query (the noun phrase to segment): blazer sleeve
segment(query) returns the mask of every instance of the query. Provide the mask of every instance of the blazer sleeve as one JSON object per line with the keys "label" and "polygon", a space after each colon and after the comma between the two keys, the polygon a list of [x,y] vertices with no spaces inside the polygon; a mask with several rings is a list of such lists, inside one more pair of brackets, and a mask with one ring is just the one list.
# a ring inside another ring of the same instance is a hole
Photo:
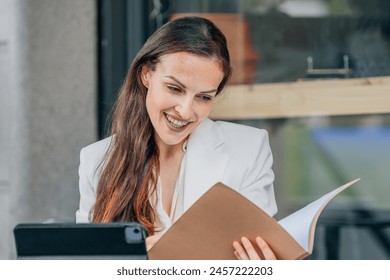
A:
{"label": "blazer sleeve", "polygon": [[256,130],[257,135],[254,139],[255,143],[250,151],[252,159],[248,161],[249,165],[248,170],[240,189],[241,194],[242,194],[253,202],[271,216],[275,215],[277,212],[277,206],[275,198],[273,182],[274,182],[274,174],[272,168],[273,162],[273,158],[269,142],[268,132],[264,130]]}
{"label": "blazer sleeve", "polygon": [[79,185],[80,197],[79,208],[76,212],[76,223],[86,223],[91,222],[92,210],[94,204],[96,200],[96,190],[101,171],[102,165],[104,161],[107,152],[111,144],[113,137],[109,137],[104,139],[97,142],[91,144],[81,149],[80,155],[79,176]]}
{"label": "blazer sleeve", "polygon": [[81,150],[80,154],[79,177],[79,185],[80,197],[79,208],[76,212],[76,223],[87,223],[91,222],[90,217],[90,213],[96,199],[96,195],[95,190],[93,186],[93,179],[89,173],[87,169],[88,165],[87,161],[85,148]]}

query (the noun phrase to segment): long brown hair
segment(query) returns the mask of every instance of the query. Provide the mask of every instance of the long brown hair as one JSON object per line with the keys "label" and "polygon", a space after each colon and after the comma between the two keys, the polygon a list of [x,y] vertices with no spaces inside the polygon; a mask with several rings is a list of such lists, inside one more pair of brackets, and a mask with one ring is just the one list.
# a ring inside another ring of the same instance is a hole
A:
{"label": "long brown hair", "polygon": [[103,163],[103,169],[98,182],[96,202],[93,209],[93,222],[137,221],[144,225],[149,235],[154,234],[156,214],[148,199],[156,187],[159,171],[158,149],[154,137],[154,130],[148,115],[145,103],[147,91],[141,80],[142,67],[146,65],[153,68],[159,61],[159,57],[165,54],[179,52],[185,52],[215,59],[220,62],[221,68],[224,72],[224,76],[218,88],[217,95],[224,88],[231,74],[230,60],[225,37],[219,29],[209,20],[198,17],[187,17],[174,20],[164,25],[149,38],[135,58],[130,68],[113,109],[111,129],[112,141]]}

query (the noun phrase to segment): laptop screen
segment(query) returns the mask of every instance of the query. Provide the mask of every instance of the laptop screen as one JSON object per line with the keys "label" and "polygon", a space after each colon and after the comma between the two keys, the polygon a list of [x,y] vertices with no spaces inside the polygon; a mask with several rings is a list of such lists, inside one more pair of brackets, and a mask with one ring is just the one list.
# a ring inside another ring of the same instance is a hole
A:
{"label": "laptop screen", "polygon": [[14,235],[16,247],[17,258],[20,259],[147,259],[147,255],[145,243],[146,234],[144,228],[139,223],[95,223],[87,224],[65,223],[53,223],[49,224],[19,224],[14,229]]}

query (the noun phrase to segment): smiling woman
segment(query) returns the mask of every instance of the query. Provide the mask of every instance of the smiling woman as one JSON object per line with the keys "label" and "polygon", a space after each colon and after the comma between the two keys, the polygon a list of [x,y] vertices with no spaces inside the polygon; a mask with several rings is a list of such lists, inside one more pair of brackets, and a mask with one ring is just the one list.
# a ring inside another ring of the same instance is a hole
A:
{"label": "smiling woman", "polygon": [[[76,214],[77,222],[112,222],[135,221],[143,224],[148,233],[147,245],[150,249],[175,221],[201,196],[217,182],[221,182],[241,193],[269,214],[274,215],[277,209],[274,196],[273,183],[272,156],[266,131],[232,123],[211,121],[208,117],[216,96],[223,90],[231,75],[230,59],[224,34],[210,21],[199,17],[185,17],[169,22],[154,33],[147,41],[134,60],[115,104],[112,119],[111,136],[82,149],[80,156],[80,207]],[[255,248],[262,251],[264,256],[271,259],[275,257],[269,247],[260,237],[253,243],[244,237],[239,240],[232,240],[232,250],[238,259],[259,258]]]}

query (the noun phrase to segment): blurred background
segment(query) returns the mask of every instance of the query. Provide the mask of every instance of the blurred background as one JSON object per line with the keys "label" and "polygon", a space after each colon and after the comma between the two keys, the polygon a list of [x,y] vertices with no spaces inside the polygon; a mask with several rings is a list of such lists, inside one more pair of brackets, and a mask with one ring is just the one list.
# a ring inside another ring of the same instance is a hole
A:
{"label": "blurred background", "polygon": [[308,259],[390,259],[390,89],[390,1],[379,0],[174,0],[0,0],[0,259],[15,259],[15,248],[12,230],[16,224],[30,222],[74,222],[79,200],[78,185],[79,152],[81,148],[107,135],[110,110],[129,66],[137,52],[150,34],[170,19],[190,14],[197,14],[211,19],[225,32],[231,52],[234,75],[226,92],[217,103],[211,118],[232,121],[268,129],[274,157],[275,188],[279,211],[276,218],[280,219],[329,191],[353,179],[361,177],[361,181],[337,197],[325,210],[318,222],[314,253]]}

